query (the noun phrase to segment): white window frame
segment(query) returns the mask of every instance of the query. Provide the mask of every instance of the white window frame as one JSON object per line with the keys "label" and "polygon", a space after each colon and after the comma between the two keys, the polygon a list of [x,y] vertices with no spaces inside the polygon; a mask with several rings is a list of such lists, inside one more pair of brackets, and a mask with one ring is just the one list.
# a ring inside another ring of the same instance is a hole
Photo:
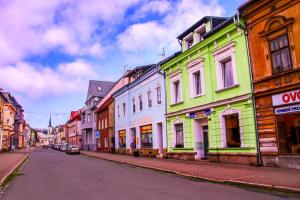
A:
{"label": "white window frame", "polygon": [[118,104],[117,109],[117,115],[119,119],[120,117],[120,106]]}
{"label": "white window frame", "polygon": [[[143,98],[142,94],[140,94],[138,95],[138,107],[139,107],[139,112],[141,112],[144,109]],[[142,105],[141,107],[140,105]],[[142,107],[142,109],[141,108]],[[142,103],[142,104],[141,104]]]}
{"label": "white window frame", "polygon": [[[152,91],[151,90],[147,90],[147,104],[148,108],[152,108],[153,106],[152,95]],[[149,106],[150,100],[151,102],[151,106]]]}
{"label": "white window frame", "polygon": [[[190,94],[191,98],[194,98],[205,95],[205,88],[204,71],[204,60],[203,58],[199,58],[199,59],[194,60],[188,63],[187,67],[189,75],[190,90]],[[199,70],[200,72],[201,89],[201,93],[200,94],[196,94],[196,90],[194,77],[194,73],[198,72]]]}
{"label": "white window frame", "polygon": [[185,124],[183,120],[179,119],[175,121],[172,126],[172,131],[173,129],[172,133],[173,131],[172,138],[172,147],[175,148],[176,148],[176,131],[175,126],[179,124],[182,124],[183,126],[183,148],[185,148]]}
{"label": "white window frame", "polygon": [[134,97],[133,97],[131,101],[132,103],[132,113],[135,114],[136,112],[136,108],[137,110],[136,105],[136,101]]}
{"label": "white window frame", "polygon": [[[220,90],[233,87],[238,85],[237,79],[237,75],[235,57],[235,43],[231,43],[213,52],[213,54],[215,61],[216,70],[217,86],[217,90]],[[222,74],[222,62],[226,60],[226,59],[230,58],[232,63],[233,81],[234,81],[233,85],[225,88],[224,86],[224,82]]]}
{"label": "white window frame", "polygon": [[[184,44],[184,50],[187,50],[193,47],[195,43],[194,36],[193,37],[193,32],[189,34],[183,38]],[[189,47],[188,46],[188,40],[189,40],[192,39],[193,41],[192,45]]]}
{"label": "white window frame", "polygon": [[242,117],[241,110],[237,109],[229,108],[220,113],[220,119],[221,137],[221,142],[222,148],[231,148],[227,146],[226,129],[225,115],[226,116],[236,114],[238,114],[239,123],[240,139],[241,143],[241,147],[233,147],[236,148],[240,148],[244,147],[244,143],[242,123]]}
{"label": "white window frame", "polygon": [[[161,105],[162,103],[162,88],[159,84],[156,88],[156,103],[157,105]],[[158,87],[160,91],[159,95],[158,94]],[[159,96],[160,96],[160,102],[157,100],[159,100],[158,97]]]}
{"label": "white window frame", "polygon": [[199,28],[198,27],[195,31],[196,35],[196,39],[197,43],[202,41],[204,40],[200,40],[200,35],[204,34],[202,33],[205,32],[204,35],[206,32],[206,24],[201,25]]}
{"label": "white window frame", "polygon": [[126,113],[126,103],[122,103],[123,116],[125,117]]}
{"label": "white window frame", "polygon": [[[175,74],[170,77],[170,81],[171,85],[170,83],[171,99],[171,105],[181,103],[183,98],[182,86],[181,75],[182,77],[181,72]],[[175,101],[174,88],[174,83],[176,82],[179,81],[179,97],[180,97],[178,102]]]}

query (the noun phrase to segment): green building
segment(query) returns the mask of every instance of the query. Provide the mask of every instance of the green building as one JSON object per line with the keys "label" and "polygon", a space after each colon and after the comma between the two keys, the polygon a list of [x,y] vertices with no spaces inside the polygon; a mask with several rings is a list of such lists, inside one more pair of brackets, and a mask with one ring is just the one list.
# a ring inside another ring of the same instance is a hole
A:
{"label": "green building", "polygon": [[210,161],[227,163],[256,164],[257,149],[255,123],[251,89],[250,73],[248,59],[246,38],[244,31],[237,26],[235,22],[238,21],[235,17],[228,18],[216,17],[204,17],[180,35],[177,38],[182,46],[182,50],[166,62],[161,65],[166,75],[167,120],[168,157],[191,160],[198,159],[210,159]]}

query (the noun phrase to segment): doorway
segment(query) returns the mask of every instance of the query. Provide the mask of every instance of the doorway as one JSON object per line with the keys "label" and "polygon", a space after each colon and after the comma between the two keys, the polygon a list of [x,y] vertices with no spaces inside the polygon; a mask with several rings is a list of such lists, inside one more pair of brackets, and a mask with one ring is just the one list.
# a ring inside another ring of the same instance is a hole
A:
{"label": "doorway", "polygon": [[130,131],[130,146],[132,153],[136,148],[136,143],[137,145],[136,138],[136,128],[131,128]]}
{"label": "doorway", "polygon": [[158,149],[158,154],[161,155],[163,154],[163,132],[162,123],[157,123],[157,133]]}
{"label": "doorway", "polygon": [[208,122],[207,118],[202,118],[200,119],[195,119],[194,122],[194,126],[195,148],[196,152],[195,159],[208,159],[208,149],[209,145],[208,134]]}

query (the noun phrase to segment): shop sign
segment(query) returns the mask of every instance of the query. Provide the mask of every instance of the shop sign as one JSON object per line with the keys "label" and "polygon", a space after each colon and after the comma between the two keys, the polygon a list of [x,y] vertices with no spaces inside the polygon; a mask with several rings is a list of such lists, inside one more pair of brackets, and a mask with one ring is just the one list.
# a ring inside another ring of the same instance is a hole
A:
{"label": "shop sign", "polygon": [[294,90],[296,91],[292,91],[279,94],[275,95],[272,96],[273,107],[274,106],[288,104],[299,102],[300,102],[300,90]]}
{"label": "shop sign", "polygon": [[192,119],[198,119],[205,118],[209,116],[210,116],[211,112],[211,110],[209,109],[206,110],[197,112],[189,113],[189,118]]}
{"label": "shop sign", "polygon": [[275,109],[275,114],[277,115],[289,113],[296,112],[300,112],[300,104],[297,105],[289,106],[278,108]]}
{"label": "shop sign", "polygon": [[95,138],[100,138],[100,131],[95,131]]}

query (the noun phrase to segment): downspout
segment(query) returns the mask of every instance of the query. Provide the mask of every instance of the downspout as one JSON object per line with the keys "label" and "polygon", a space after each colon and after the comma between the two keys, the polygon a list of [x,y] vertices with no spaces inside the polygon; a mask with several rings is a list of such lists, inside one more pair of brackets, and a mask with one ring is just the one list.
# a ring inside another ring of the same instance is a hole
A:
{"label": "downspout", "polygon": [[[165,116],[167,113],[167,97],[166,82],[166,76],[165,69],[162,73],[160,70],[161,68],[160,63],[157,67],[158,69],[158,73],[162,75],[163,75],[164,81],[164,87],[165,103]],[[167,125],[167,115],[165,118],[165,127],[166,143],[166,148],[168,152],[168,140]],[[167,156],[166,158],[168,158]]]}
{"label": "downspout", "polygon": [[262,166],[262,158],[260,148],[259,138],[258,131],[257,119],[256,104],[254,94],[253,74],[252,71],[252,64],[250,56],[250,49],[248,41],[248,33],[245,27],[239,24],[239,13],[237,13],[238,21],[234,23],[237,27],[243,29],[245,34],[245,41],[246,43],[248,60],[250,77],[251,85],[251,92],[252,104],[254,115],[256,139],[257,151],[257,156],[256,165],[257,167]]}

